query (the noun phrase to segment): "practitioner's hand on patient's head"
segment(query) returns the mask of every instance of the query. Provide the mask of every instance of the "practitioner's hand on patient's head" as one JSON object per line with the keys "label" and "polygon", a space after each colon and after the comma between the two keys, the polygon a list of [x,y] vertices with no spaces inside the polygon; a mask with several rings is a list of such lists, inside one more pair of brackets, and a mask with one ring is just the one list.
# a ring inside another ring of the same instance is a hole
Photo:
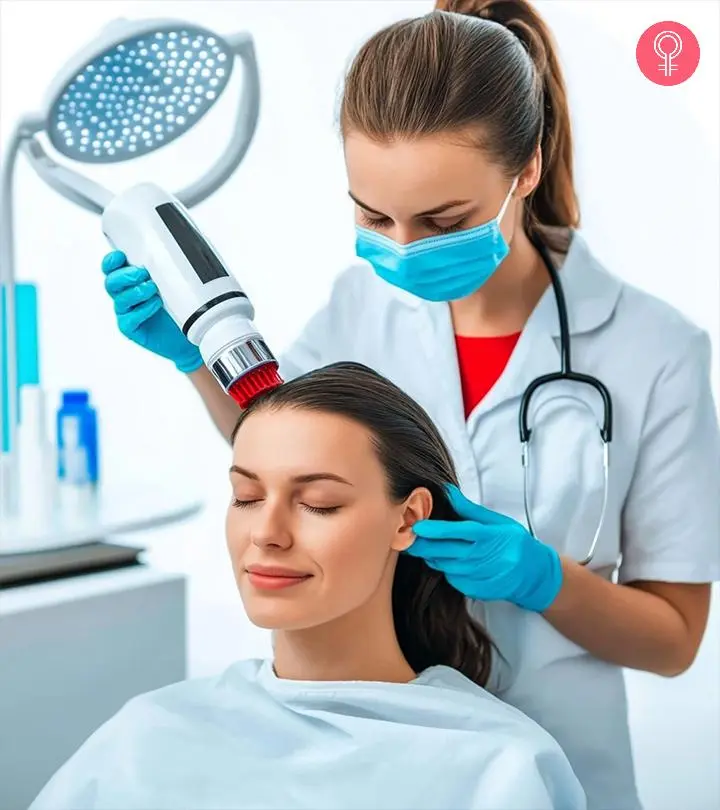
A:
{"label": "practitioner's hand on patient's head", "polygon": [[498,600],[509,601],[531,610],[542,611],[555,599],[562,582],[562,571],[559,556],[555,550],[534,538],[523,525],[513,519],[471,501],[455,485],[447,485],[446,490],[450,505],[458,520],[422,520],[413,527],[418,538],[406,552],[411,555],[422,558],[432,567],[444,573],[450,584],[470,598],[487,601]]}

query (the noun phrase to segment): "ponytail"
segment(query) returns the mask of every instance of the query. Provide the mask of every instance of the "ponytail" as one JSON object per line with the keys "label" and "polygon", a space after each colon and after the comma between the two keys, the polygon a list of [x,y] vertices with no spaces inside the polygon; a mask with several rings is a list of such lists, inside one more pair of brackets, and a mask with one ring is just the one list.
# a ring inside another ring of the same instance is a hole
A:
{"label": "ponytail", "polygon": [[499,23],[513,33],[526,49],[535,67],[536,74],[542,86],[542,128],[540,142],[543,165],[541,179],[533,194],[527,201],[526,224],[529,229],[546,226],[578,227],[580,222],[579,206],[574,184],[572,131],[566,87],[554,38],[549,28],[537,11],[527,0],[437,0],[435,9],[454,12]]}

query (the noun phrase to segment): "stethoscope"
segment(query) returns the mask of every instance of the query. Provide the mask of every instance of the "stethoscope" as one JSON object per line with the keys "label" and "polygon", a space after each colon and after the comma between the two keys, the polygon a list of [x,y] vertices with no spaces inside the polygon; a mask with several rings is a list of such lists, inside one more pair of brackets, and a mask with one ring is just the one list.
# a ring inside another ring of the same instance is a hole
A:
{"label": "stethoscope", "polygon": [[[528,415],[532,397],[537,390],[546,384],[558,381],[568,381],[589,386],[599,393],[602,399],[604,412],[603,423],[600,430],[603,452],[604,489],[601,515],[593,539],[586,557],[577,563],[585,566],[593,559],[597,543],[604,523],[607,506],[609,482],[609,446],[612,439],[612,400],[607,387],[595,377],[573,371],[571,365],[571,343],[566,300],[558,272],[547,248],[537,235],[532,235],[531,240],[541,257],[550,277],[556,302],[560,332],[561,350],[561,370],[535,378],[527,387],[522,395],[519,412],[519,430],[524,474],[523,495],[525,514],[529,531],[535,537],[530,511],[529,496],[530,456],[530,439],[532,431],[528,424]],[[589,405],[582,400],[578,400],[584,405],[595,415]]]}

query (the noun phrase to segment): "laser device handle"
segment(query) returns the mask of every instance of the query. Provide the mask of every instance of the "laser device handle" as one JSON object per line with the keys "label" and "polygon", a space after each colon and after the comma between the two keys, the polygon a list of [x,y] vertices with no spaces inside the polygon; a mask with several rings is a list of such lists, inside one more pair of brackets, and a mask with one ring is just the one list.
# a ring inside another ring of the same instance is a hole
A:
{"label": "laser device handle", "polygon": [[175,197],[154,184],[147,183],[136,186],[112,199],[105,209],[102,218],[103,232],[113,247],[123,252],[131,264],[145,268],[158,289],[166,311],[191,342],[198,346],[204,362],[224,390],[243,406],[264,390],[282,382],[277,373],[278,364],[253,322],[254,309],[249,299],[218,253],[195,225],[183,204]]}

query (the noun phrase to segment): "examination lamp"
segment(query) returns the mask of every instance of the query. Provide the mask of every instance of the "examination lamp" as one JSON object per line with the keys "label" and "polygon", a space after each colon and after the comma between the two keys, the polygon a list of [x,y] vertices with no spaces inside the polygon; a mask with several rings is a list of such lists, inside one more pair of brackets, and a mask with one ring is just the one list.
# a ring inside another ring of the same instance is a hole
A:
{"label": "examination lamp", "polygon": [[[132,264],[144,264],[157,284],[169,313],[200,348],[204,361],[229,393],[243,374],[261,367],[266,376],[278,366],[250,320],[254,316],[251,304],[218,257],[191,222],[186,210],[207,198],[225,182],[243,159],[255,132],[259,113],[259,76],[252,36],[245,32],[222,37],[198,25],[171,19],[134,20],[120,19],[105,27],[94,41],[75,56],[59,71],[47,94],[43,112],[23,117],[12,133],[2,171],[0,238],[0,287],[6,296],[4,335],[7,361],[9,454],[3,469],[16,481],[17,363],[14,282],[13,179],[17,156],[22,151],[37,174],[62,196],[91,212],[103,215],[103,231],[113,245],[125,252]],[[144,156],[173,142],[203,118],[227,88],[238,57],[243,65],[242,91],[235,123],[228,145],[204,176],[172,196],[148,183],[118,195],[49,156],[36,136],[44,132],[55,151],[74,161],[89,164],[120,163]],[[15,498],[7,493],[3,501],[12,508]],[[235,314],[234,340],[227,335]],[[217,326],[219,311],[225,314],[221,328]],[[194,323],[188,324],[188,310],[194,312]],[[0,486],[0,496],[13,488]],[[0,395],[0,425],[3,404]]]}

